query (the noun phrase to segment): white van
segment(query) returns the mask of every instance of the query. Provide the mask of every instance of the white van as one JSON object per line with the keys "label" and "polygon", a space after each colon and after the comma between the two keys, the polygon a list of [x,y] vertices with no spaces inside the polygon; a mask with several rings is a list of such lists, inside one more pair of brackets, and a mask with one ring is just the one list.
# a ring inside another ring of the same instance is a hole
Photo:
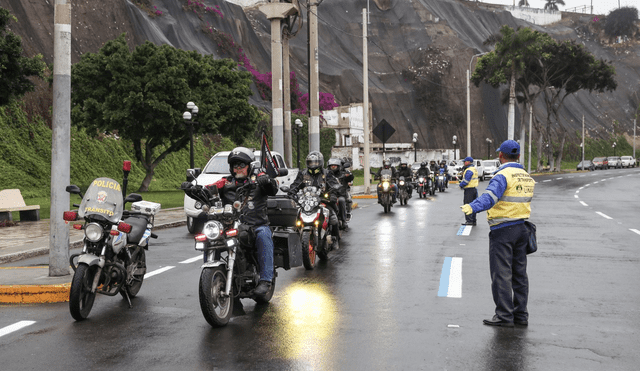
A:
{"label": "white van", "polygon": [[[197,183],[201,185],[208,185],[216,182],[222,178],[230,175],[229,170],[229,165],[227,161],[230,151],[223,151],[215,154],[208,162],[196,179]],[[185,193],[184,200],[184,209],[187,221],[187,228],[190,233],[195,233],[200,231],[206,219],[197,217],[203,212],[195,207],[195,200],[189,197]],[[289,186],[295,179],[298,173],[298,169],[290,168],[287,166],[282,156],[277,152],[271,151],[272,155],[279,167],[288,169],[288,175],[275,178],[277,179],[280,187],[284,185]],[[261,151],[254,151],[254,157],[256,161],[260,161]],[[278,194],[284,194],[279,189]]]}
{"label": "white van", "polygon": [[[457,160],[456,164],[452,170],[451,166],[449,172],[452,178],[457,178],[457,180],[461,180],[462,175],[461,171],[464,165],[464,159],[460,159],[462,160]],[[478,159],[474,159],[473,164],[476,168],[478,176],[479,181],[485,181],[484,167],[481,160]]]}

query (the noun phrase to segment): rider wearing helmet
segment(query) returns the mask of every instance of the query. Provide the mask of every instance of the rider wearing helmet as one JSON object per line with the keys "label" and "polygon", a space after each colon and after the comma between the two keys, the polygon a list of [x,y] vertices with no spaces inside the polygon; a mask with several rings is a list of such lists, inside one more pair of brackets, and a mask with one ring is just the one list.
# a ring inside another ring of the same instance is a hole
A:
{"label": "rider wearing helmet", "polygon": [[398,178],[398,180],[401,176],[405,178],[405,183],[406,181],[407,187],[408,197],[411,198],[412,196],[412,180],[413,174],[412,170],[408,166],[407,162],[403,160],[400,164],[400,168],[397,173]]}
{"label": "rider wearing helmet", "polygon": [[421,161],[420,167],[417,171],[416,175],[418,176],[422,176],[427,177],[430,175],[430,171],[428,167],[427,168],[427,163],[423,161],[422,163]]}
{"label": "rider wearing helmet", "polygon": [[448,173],[448,167],[445,160],[442,160],[440,163],[439,168],[444,170],[443,171],[446,178],[445,187],[446,188],[448,188],[448,184],[450,175]]}
{"label": "rider wearing helmet", "polygon": [[[391,169],[392,175],[392,190],[393,188],[392,197],[392,203],[396,203],[396,196],[398,192],[397,186],[394,182],[397,178],[397,172],[395,167],[391,166],[391,162],[385,159],[383,162],[383,167],[381,167],[375,175],[373,180],[379,180],[381,177],[381,172],[386,169],[387,170]],[[380,203],[380,187],[378,187],[378,203]]]}
{"label": "rider wearing helmet", "polygon": [[[231,175],[206,187],[217,187],[220,196],[224,204],[232,204],[237,200],[243,203],[240,219],[241,223],[250,227],[255,236],[255,242],[258,253],[260,270],[260,281],[254,292],[256,296],[263,297],[269,292],[274,275],[274,264],[273,260],[274,248],[271,231],[267,214],[267,197],[276,195],[278,188],[277,181],[265,173],[254,161],[253,151],[245,147],[235,147],[227,157]],[[239,187],[247,186],[248,192],[238,192]],[[251,188],[252,182],[255,182],[255,187]]]}
{"label": "rider wearing helmet", "polygon": [[303,171],[298,172],[296,179],[291,184],[288,194],[291,198],[295,198],[297,192],[307,186],[315,186],[330,194],[330,202],[329,209],[331,212],[329,222],[332,226],[331,231],[333,241],[333,249],[339,249],[339,225],[337,215],[337,206],[334,204],[338,201],[337,192],[340,187],[339,182],[333,173],[324,169],[324,156],[318,151],[312,151],[307,156],[306,160],[307,168]]}
{"label": "rider wearing helmet", "polygon": [[340,188],[337,192],[338,202],[338,216],[342,222],[342,228],[346,229],[347,222],[347,218],[346,201],[348,196],[347,191],[348,183],[353,180],[354,176],[348,171],[342,168],[342,161],[337,158],[331,158],[328,162],[328,166],[329,170],[336,178],[340,184]]}

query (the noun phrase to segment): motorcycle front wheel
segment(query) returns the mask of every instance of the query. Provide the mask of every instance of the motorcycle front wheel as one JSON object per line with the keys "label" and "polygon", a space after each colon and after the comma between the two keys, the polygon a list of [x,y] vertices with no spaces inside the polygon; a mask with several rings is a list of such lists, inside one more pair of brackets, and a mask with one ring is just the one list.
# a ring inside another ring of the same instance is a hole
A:
{"label": "motorcycle front wheel", "polygon": [[87,318],[92,308],[95,299],[96,293],[91,293],[91,289],[97,269],[100,268],[97,265],[89,266],[85,264],[79,264],[74,274],[72,281],[70,290],[69,303],[70,313],[75,320],[80,321]]}
{"label": "motorcycle front wheel", "polygon": [[[130,298],[135,297],[139,291],[142,285],[146,271],[146,257],[144,249],[141,247],[137,247],[139,248],[139,252],[131,263],[137,266],[133,274],[133,280],[130,286],[124,288],[123,290],[126,290]],[[126,299],[125,293],[121,290],[121,295]],[[130,249],[133,249],[132,256],[135,251],[136,247]]]}
{"label": "motorcycle front wheel", "polygon": [[214,327],[221,327],[226,325],[230,320],[233,310],[233,293],[228,297],[223,295],[225,289],[227,272],[225,266],[220,266],[212,268],[205,268],[201,274],[199,286],[199,299],[202,313],[208,323]]}
{"label": "motorcycle front wheel", "polygon": [[316,259],[315,242],[315,238],[312,238],[310,231],[303,231],[301,241],[302,252],[302,256],[303,264],[306,270],[310,270],[314,269]]}

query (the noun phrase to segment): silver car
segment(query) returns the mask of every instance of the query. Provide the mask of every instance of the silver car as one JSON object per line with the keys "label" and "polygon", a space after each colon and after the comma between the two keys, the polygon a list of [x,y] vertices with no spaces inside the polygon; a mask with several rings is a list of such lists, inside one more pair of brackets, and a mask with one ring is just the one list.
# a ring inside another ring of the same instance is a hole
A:
{"label": "silver car", "polygon": [[482,162],[484,169],[484,174],[485,178],[492,178],[494,174],[498,169],[500,165],[500,164],[499,160],[484,160]]}
{"label": "silver car", "polygon": [[608,162],[608,168],[622,168],[622,165],[621,158],[617,156],[610,156],[607,158]]}
{"label": "silver car", "polygon": [[621,166],[624,167],[635,167],[636,163],[636,160],[631,156],[621,156]]}

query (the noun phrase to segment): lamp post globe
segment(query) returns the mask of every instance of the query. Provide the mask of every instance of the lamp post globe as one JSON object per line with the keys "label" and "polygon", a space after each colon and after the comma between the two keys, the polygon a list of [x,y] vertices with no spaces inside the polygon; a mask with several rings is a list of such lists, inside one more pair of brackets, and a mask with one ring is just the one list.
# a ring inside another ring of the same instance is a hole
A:
{"label": "lamp post globe", "polygon": [[454,135],[453,134],[452,143],[454,147],[454,162],[456,159],[456,151],[457,137],[458,136]]}
{"label": "lamp post globe", "polygon": [[183,112],[183,119],[187,125],[189,129],[190,143],[190,168],[194,168],[194,157],[193,146],[194,148],[193,141],[193,126],[198,123],[194,121],[199,111],[198,107],[192,102],[188,102],[187,107],[188,111]]}
{"label": "lamp post globe", "polygon": [[413,132],[412,141],[414,144],[414,162],[417,162],[417,140],[418,134]]}
{"label": "lamp post globe", "polygon": [[297,168],[300,169],[300,139],[299,132],[303,125],[302,121],[300,119],[296,119],[295,122],[296,127],[294,129],[297,139]]}

